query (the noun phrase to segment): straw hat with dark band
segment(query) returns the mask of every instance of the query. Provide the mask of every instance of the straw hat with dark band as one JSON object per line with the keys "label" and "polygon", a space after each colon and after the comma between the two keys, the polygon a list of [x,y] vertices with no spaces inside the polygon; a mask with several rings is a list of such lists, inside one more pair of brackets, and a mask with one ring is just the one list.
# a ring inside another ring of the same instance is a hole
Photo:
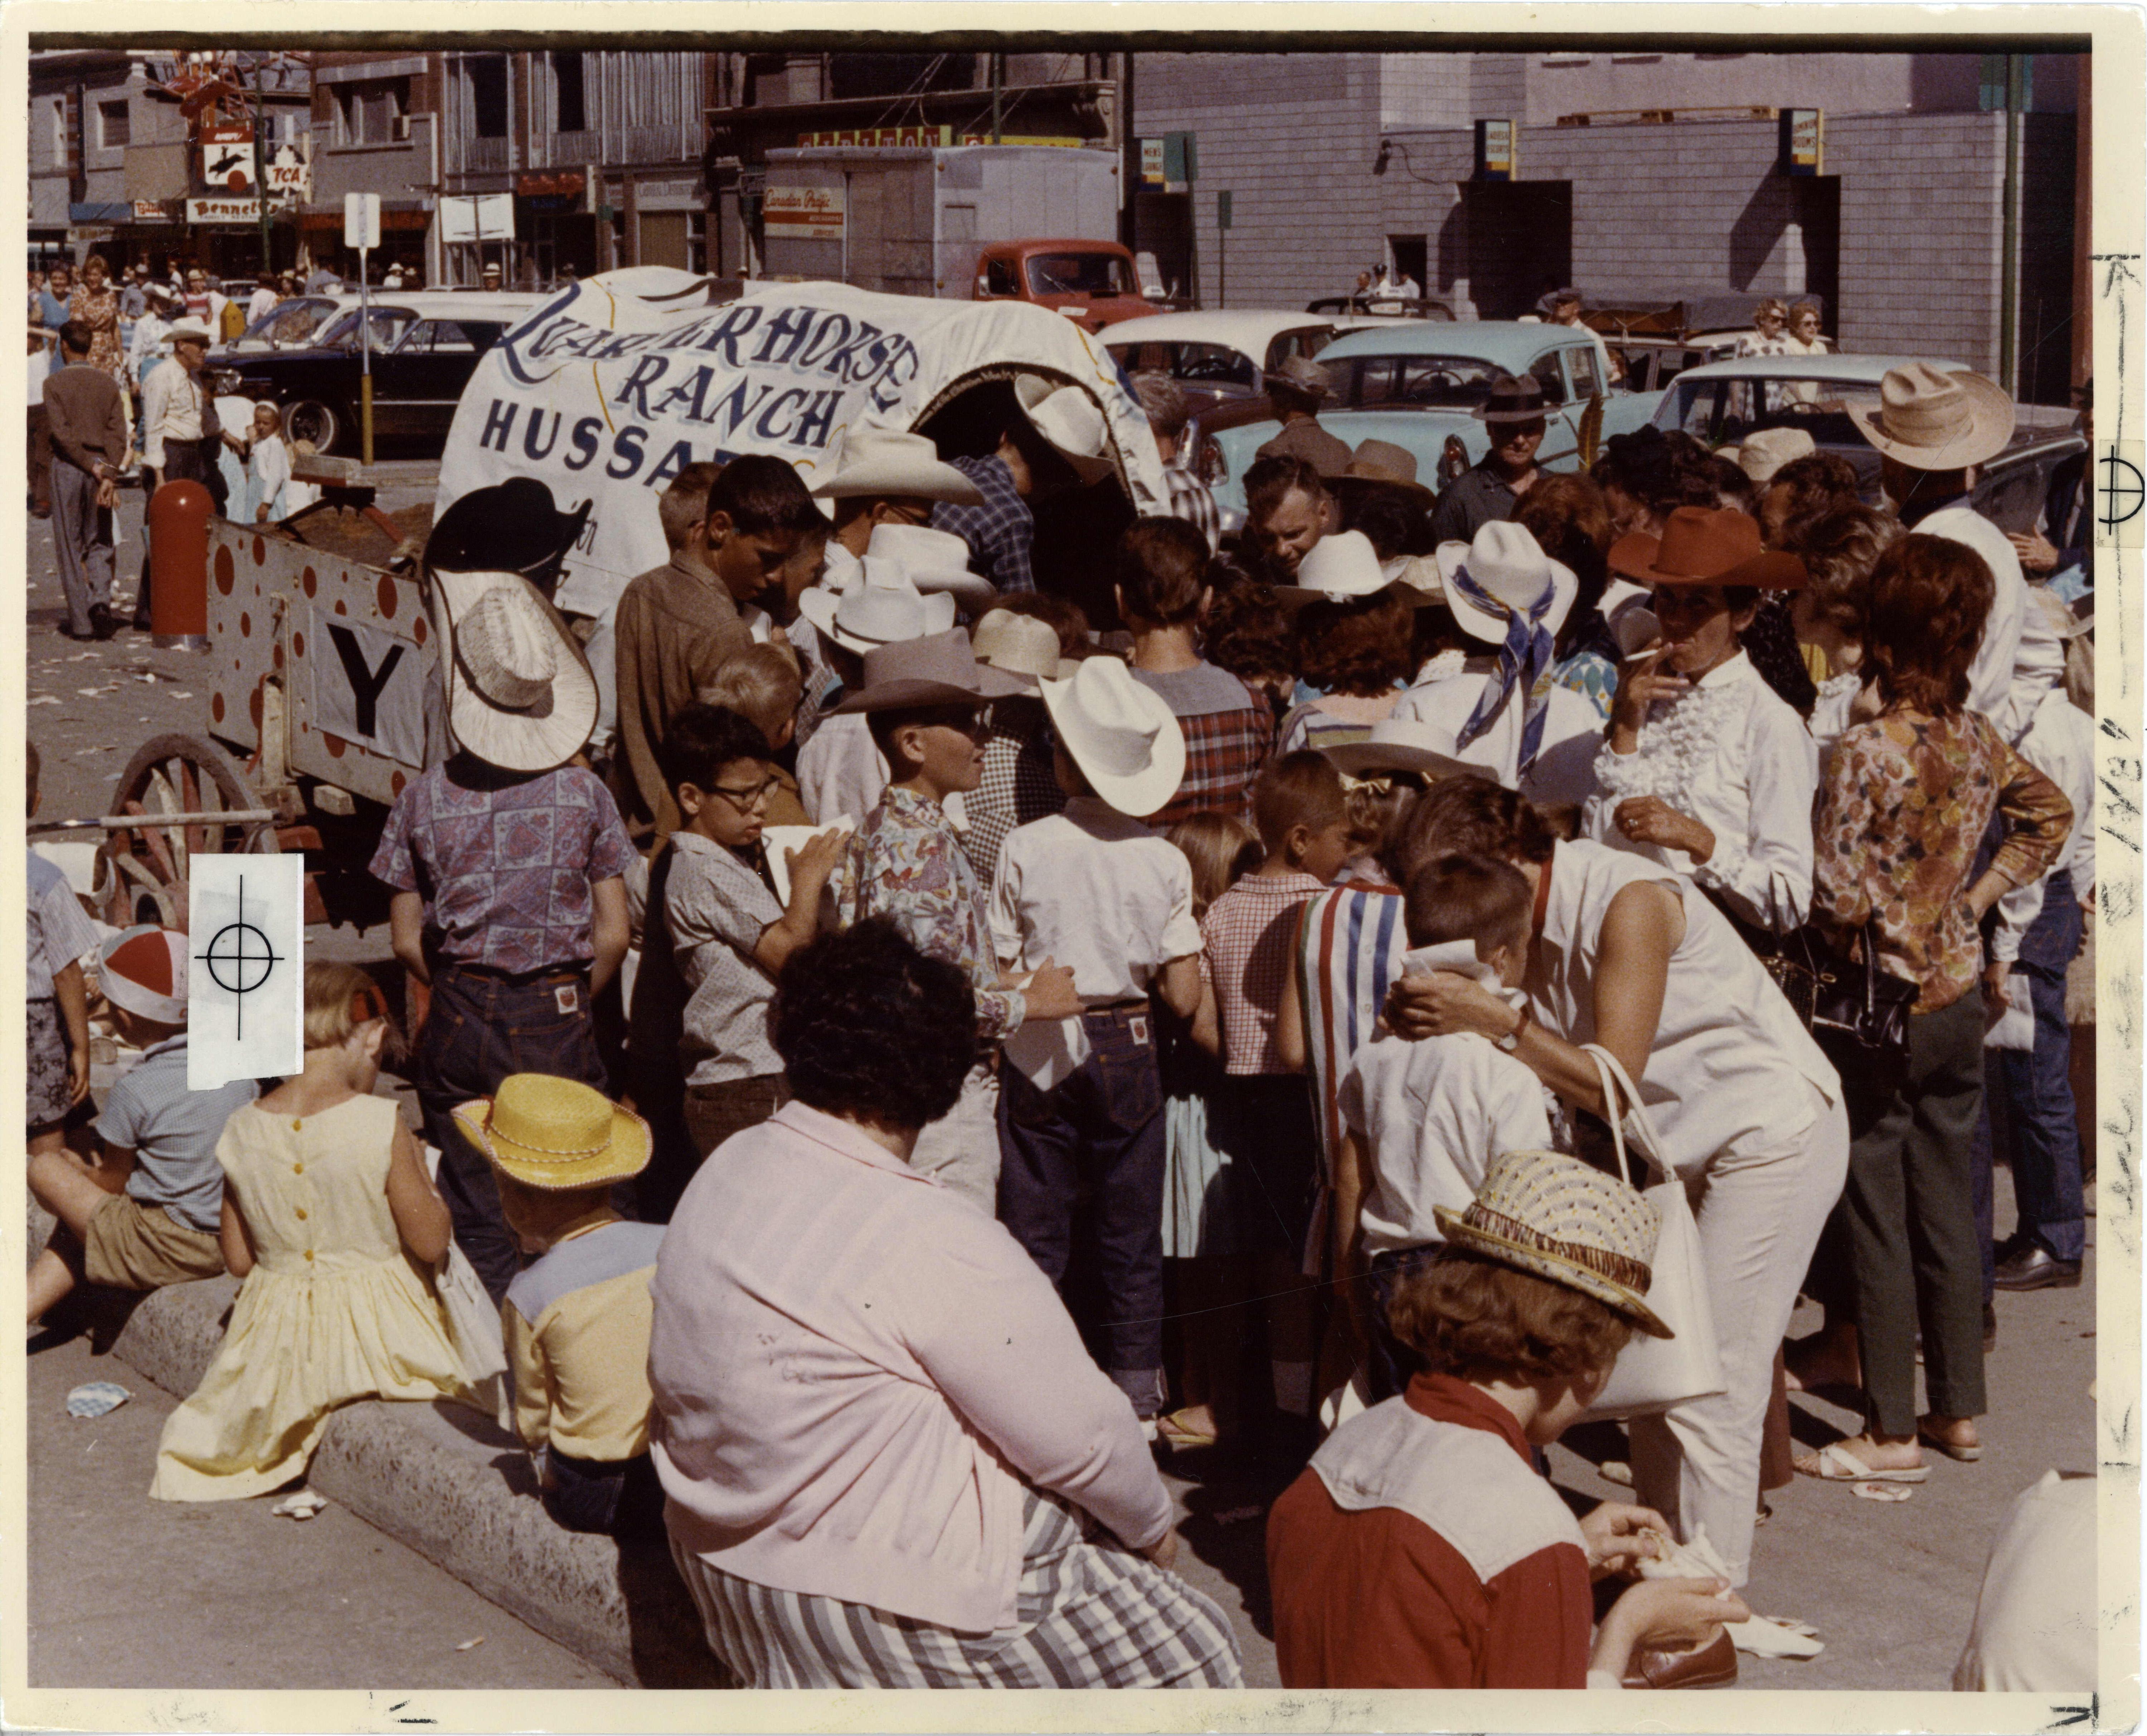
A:
{"label": "straw hat with dark band", "polygon": [[638,1174],[648,1162],[653,1146],[649,1123],[581,1083],[545,1074],[519,1073],[503,1079],[493,1097],[458,1104],[451,1113],[463,1133],[502,1173],[532,1188],[553,1192],[593,1187]]}
{"label": "straw hat with dark band", "polygon": [[1652,1263],[1661,1223],[1657,1208],[1628,1183],[1574,1158],[1548,1151],[1519,1150],[1494,1157],[1474,1200],[1464,1213],[1435,1206],[1434,1216],[1448,1243],[1593,1297],[1630,1319],[1651,1336],[1668,1338],[1674,1334],[1644,1300],[1653,1280]]}
{"label": "straw hat with dark band", "polygon": [[1948,373],[1919,362],[1884,373],[1877,408],[1852,404],[1848,413],[1869,443],[1884,455],[1919,470],[1944,471],[1983,463],[2004,448],[2011,439],[2016,419],[2014,402],[1997,383],[1972,372]]}

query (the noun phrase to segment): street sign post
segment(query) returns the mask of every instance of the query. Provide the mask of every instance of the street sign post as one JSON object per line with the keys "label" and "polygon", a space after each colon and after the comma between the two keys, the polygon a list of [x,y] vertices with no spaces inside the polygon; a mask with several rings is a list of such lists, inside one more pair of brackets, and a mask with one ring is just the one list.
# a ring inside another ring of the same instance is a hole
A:
{"label": "street sign post", "polygon": [[1217,214],[1219,237],[1219,308],[1227,308],[1227,235],[1233,224],[1233,193],[1229,190],[1219,190],[1217,195]]}
{"label": "street sign post", "polygon": [[357,248],[360,256],[361,306],[361,439],[363,463],[370,467],[373,458],[373,392],[370,368],[369,252],[380,244],[379,195],[373,193],[346,193],[344,202],[344,239],[346,247]]}

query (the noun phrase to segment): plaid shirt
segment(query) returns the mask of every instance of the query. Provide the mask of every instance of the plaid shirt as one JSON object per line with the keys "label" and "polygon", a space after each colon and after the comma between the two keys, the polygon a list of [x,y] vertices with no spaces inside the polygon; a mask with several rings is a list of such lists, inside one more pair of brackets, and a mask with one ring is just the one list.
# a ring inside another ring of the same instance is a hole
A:
{"label": "plaid shirt", "polygon": [[[1186,767],[1176,794],[1147,822],[1159,832],[1197,813],[1224,812],[1251,823],[1251,786],[1274,752],[1277,730],[1273,712],[1263,696],[1237,677],[1204,663],[1194,670],[1155,674],[1135,669],[1133,678],[1164,696],[1179,718],[1187,744]],[[1199,698],[1189,700],[1183,691],[1195,685],[1208,690]],[[1228,704],[1218,703],[1226,683],[1234,688]]]}
{"label": "plaid shirt", "polygon": [[571,765],[498,788],[462,784],[442,765],[423,773],[396,798],[369,872],[398,892],[423,894],[428,939],[443,959],[518,975],[583,964],[593,958],[592,884],[623,876],[636,856],[612,797],[592,773]]}
{"label": "plaid shirt", "polygon": [[1302,906],[1329,888],[1309,873],[1289,872],[1279,874],[1254,873],[1239,880],[1211,906],[1202,922],[1202,975],[1215,997],[1228,1075],[1285,1074],[1274,1037],[1285,983],[1294,965],[1294,945]]}
{"label": "plaid shirt", "polygon": [[932,527],[961,536],[971,549],[972,566],[1002,592],[1033,592],[1036,588],[1030,563],[1035,520],[1016,487],[1007,465],[994,455],[980,458],[956,457],[947,461],[968,478],[983,496],[983,505],[975,507],[943,502],[932,508]]}
{"label": "plaid shirt", "polygon": [[1184,519],[1194,525],[1206,538],[1212,553],[1219,551],[1222,533],[1219,511],[1210,488],[1188,469],[1174,461],[1164,467],[1172,515]]}
{"label": "plaid shirt", "polygon": [[962,834],[963,847],[986,893],[993,888],[1002,842],[1013,829],[1060,812],[1068,800],[1056,782],[1051,751],[1045,740],[1046,714],[1040,700],[1013,697],[998,701],[990,708],[981,783],[963,798],[968,829]]}

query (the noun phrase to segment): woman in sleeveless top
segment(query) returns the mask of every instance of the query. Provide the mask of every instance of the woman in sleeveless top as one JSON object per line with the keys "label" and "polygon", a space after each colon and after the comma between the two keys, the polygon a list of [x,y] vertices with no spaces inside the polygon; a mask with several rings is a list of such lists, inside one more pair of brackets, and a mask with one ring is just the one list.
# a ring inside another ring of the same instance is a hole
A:
{"label": "woman in sleeveless top", "polygon": [[1409,1038],[1471,1029],[1505,1044],[1568,1104],[1599,1114],[1604,1106],[1594,1063],[1577,1045],[1597,1042],[1616,1055],[1639,1084],[1667,1161],[1689,1188],[1705,1183],[1694,1210],[1726,1390],[1630,1425],[1636,1490],[1690,1538],[1703,1525],[1739,1586],[1747,1579],[1759,1483],[1759,1449],[1774,1360],[1813,1249],[1846,1173],[1848,1138],[1839,1079],[1757,960],[1697,888],[1668,869],[1585,841],[1558,843],[1524,798],[1482,779],[1444,781],[1416,806],[1404,853],[1421,860],[1449,850],[1482,851],[1512,862],[1535,886],[1537,903],[1527,1008],[1522,1016],[1471,981],[1445,973],[1404,978],[1389,1000],[1389,1023]]}

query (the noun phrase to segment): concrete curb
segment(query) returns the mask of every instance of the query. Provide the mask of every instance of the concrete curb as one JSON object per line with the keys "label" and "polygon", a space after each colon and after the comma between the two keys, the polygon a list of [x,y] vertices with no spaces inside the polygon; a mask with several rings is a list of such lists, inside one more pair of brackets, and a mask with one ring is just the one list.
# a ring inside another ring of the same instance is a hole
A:
{"label": "concrete curb", "polygon": [[[563,1530],[541,1507],[528,1460],[515,1438],[488,1419],[459,1405],[371,1402],[345,1407],[333,1417],[310,1468],[309,1486],[436,1564],[534,1629],[627,1685],[679,1688],[731,1685],[706,1645],[693,1600],[662,1543],[627,1543]],[[238,1281],[226,1277],[168,1288],[108,1309],[95,1303],[98,1341],[145,1378],[180,1398],[194,1390],[220,1344]],[[29,1249],[42,1249],[53,1221],[31,1202]],[[115,1337],[103,1328],[124,1314]],[[145,1488],[152,1468],[139,1469]]]}

